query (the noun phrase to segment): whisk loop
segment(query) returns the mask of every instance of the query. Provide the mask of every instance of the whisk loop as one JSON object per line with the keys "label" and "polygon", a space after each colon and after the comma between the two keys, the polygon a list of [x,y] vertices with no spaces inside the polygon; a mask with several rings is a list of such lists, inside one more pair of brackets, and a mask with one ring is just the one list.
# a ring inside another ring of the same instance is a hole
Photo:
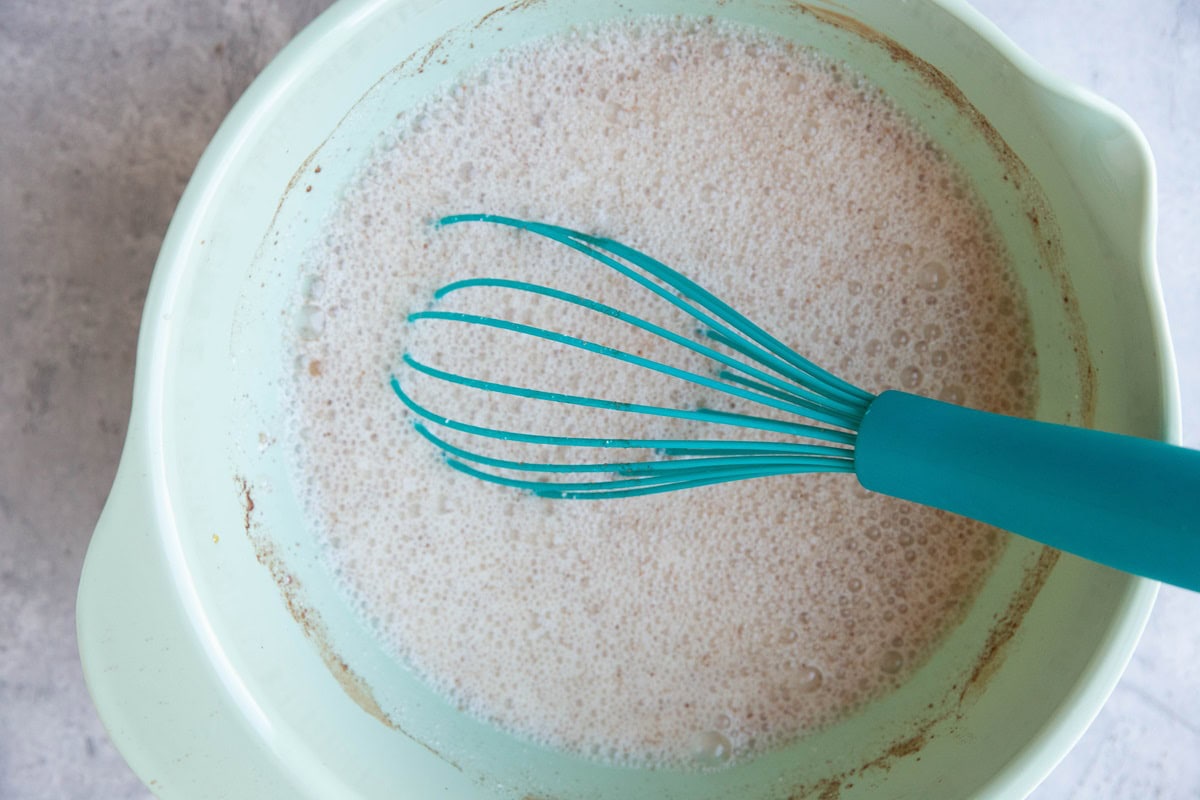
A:
{"label": "whisk loop", "polygon": [[[799,421],[704,408],[678,408],[567,394],[477,379],[439,369],[406,353],[402,362],[415,372],[451,384],[499,394],[577,406],[760,430],[824,443],[557,436],[483,427],[437,414],[416,401],[393,375],[390,385],[407,407],[424,420],[457,432],[490,439],[562,447],[651,450],[659,459],[646,461],[561,463],[499,459],[451,443],[433,433],[425,423],[415,423],[419,433],[443,451],[450,466],[478,478],[554,498],[595,499],[635,496],[751,478],[802,472],[853,472],[855,432],[874,396],[831,374],[801,356],[696,283],[645,254],[617,242],[552,225],[484,214],[446,216],[438,224],[444,226],[465,222],[489,222],[528,231],[568,246],[640,285],[696,322],[696,334],[725,347],[731,354],[601,302],[561,290],[522,281],[494,278],[473,278],[450,283],[434,292],[434,301],[468,289],[495,288],[544,297],[583,308],[678,345],[721,366],[714,378],[581,338],[514,321],[475,314],[431,309],[409,314],[408,322],[444,321],[508,331],[614,359],[804,419]],[[509,477],[491,469],[539,474],[537,480]],[[582,481],[562,480],[571,474],[620,476]]]}
{"label": "whisk loop", "polygon": [[[437,291],[435,300],[469,289],[503,289],[577,306],[676,345],[719,365],[714,378],[581,338],[509,320],[434,309],[410,314],[409,322],[446,321],[511,332],[612,359],[764,407],[764,414],[652,405],[565,394],[467,377],[404,356],[405,367],[428,378],[463,388],[573,406],[670,418],[789,436],[788,441],[557,436],[483,427],[437,414],[415,401],[394,376],[390,384],[397,395],[421,420],[415,429],[443,452],[449,465],[469,475],[546,497],[599,499],[637,496],[760,477],[813,472],[851,472],[869,490],[962,514],[1126,571],[1200,590],[1200,524],[1194,500],[1200,487],[1200,452],[1149,440],[991,414],[892,390],[875,396],[832,375],[795,352],[696,283],[637,250],[610,240],[547,224],[481,214],[446,216],[440,225],[479,221],[514,227],[559,242],[642,286],[696,323],[695,339],[602,303],[564,291],[517,281],[486,278],[457,281]],[[498,458],[440,437],[427,423],[470,437],[549,446],[560,457],[564,447],[651,451],[649,460],[568,462]]]}

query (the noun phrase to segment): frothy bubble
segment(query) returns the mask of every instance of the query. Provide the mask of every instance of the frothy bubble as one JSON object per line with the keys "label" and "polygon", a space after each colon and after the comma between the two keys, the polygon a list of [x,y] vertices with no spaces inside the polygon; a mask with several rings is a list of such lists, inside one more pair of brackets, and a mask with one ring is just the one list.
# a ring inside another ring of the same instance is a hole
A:
{"label": "frothy bubble", "polygon": [[703,765],[715,765],[727,761],[732,753],[732,747],[728,737],[717,731],[711,730],[696,733],[689,739],[689,748],[695,760]]}
{"label": "frothy bubble", "polygon": [[938,261],[930,261],[920,267],[917,274],[917,282],[919,287],[928,291],[937,291],[944,288],[948,279],[948,271],[945,265]]}
{"label": "frothy bubble", "polygon": [[[829,724],[903,681],[928,655],[977,589],[1004,543],[973,526],[856,489],[844,476],[791,475],[612,503],[542,501],[453,472],[418,434],[387,383],[401,353],[420,343],[435,364],[451,358],[500,379],[531,386],[549,377],[560,391],[718,408],[726,401],[639,371],[631,373],[456,329],[419,338],[396,315],[428,306],[433,288],[459,278],[498,277],[555,285],[665,324],[672,321],[644,291],[551,242],[486,225],[430,226],[441,215],[477,209],[560,222],[627,242],[687,274],[805,355],[874,393],[896,386],[961,402],[969,386],[973,405],[1027,407],[1035,400],[1036,368],[1027,345],[1025,306],[1007,281],[1003,252],[973,197],[957,197],[958,172],[874,87],[823,57],[729,24],[690,21],[608,25],[499,57],[400,118],[332,214],[296,285],[292,359],[294,424],[281,449],[296,456],[299,488],[333,574],[383,647],[458,707],[524,738],[619,764],[714,769],[739,762]],[[475,424],[589,436],[589,420],[491,397],[460,402]],[[481,291],[479,312],[592,331],[596,316],[564,314],[554,303]],[[685,436],[672,419],[623,421],[629,436]],[[627,332],[612,344],[667,361],[666,347]],[[993,331],[978,326],[980,298],[997,298]],[[496,456],[532,455],[499,442]],[[698,358],[689,368],[711,375],[711,365]]]}

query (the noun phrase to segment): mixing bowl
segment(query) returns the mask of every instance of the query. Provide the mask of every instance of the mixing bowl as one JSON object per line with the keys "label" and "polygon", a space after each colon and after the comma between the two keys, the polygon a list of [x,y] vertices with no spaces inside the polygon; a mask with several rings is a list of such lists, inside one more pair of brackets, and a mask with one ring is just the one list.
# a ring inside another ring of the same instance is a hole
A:
{"label": "mixing bowl", "polygon": [[769,0],[531,1],[496,7],[493,0],[343,0],[290,44],[238,102],[199,164],[166,236],[144,311],[129,432],[118,474],[87,556],[78,599],[79,642],[88,685],[112,738],[138,774],[161,796],[554,798],[1017,797],[1025,794],[1054,767],[1097,713],[1131,655],[1157,586],[1014,538],[962,624],[905,686],[827,730],[746,764],[707,774],[615,768],[528,744],[459,712],[388,655],[336,590],[293,486],[283,394],[292,368],[285,356],[302,263],[324,217],[397,114],[496,50],[576,25],[635,14],[707,14],[757,24],[845,60],[877,82],[963,164],[993,212],[1029,296],[1041,369],[1039,417],[1178,441],[1176,388],[1153,261],[1153,174],[1146,143],[1126,116],[1103,102],[1047,76],[967,5],[951,0],[784,2]]}

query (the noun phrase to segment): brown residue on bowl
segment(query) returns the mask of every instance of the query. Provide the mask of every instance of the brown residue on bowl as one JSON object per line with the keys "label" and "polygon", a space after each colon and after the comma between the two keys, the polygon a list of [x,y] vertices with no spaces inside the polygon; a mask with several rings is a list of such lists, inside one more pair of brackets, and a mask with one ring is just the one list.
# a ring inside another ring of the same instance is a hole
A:
{"label": "brown residue on bowl", "polygon": [[1016,634],[1022,621],[1060,557],[1060,551],[1047,547],[1041,550],[1035,563],[1028,569],[1020,587],[1003,613],[999,616],[964,682],[950,687],[949,692],[956,695],[951,706],[921,723],[914,731],[890,744],[881,755],[853,769],[825,778],[813,785],[795,788],[787,800],[839,800],[843,790],[853,789],[855,781],[864,782],[870,779],[872,773],[887,772],[899,760],[911,757],[920,760],[920,752],[934,736],[934,728],[961,718],[963,706],[976,699],[1003,662],[1009,644]]}
{"label": "brown residue on bowl", "polygon": [[439,37],[429,46],[416,70],[417,73],[423,73],[426,67],[430,61],[441,48],[445,42],[449,34],[444,34]]}
{"label": "brown residue on bowl", "polygon": [[[792,8],[885,49],[893,61],[905,66],[945,98],[984,138],[1004,172],[1004,180],[1021,193],[1030,230],[1042,265],[1054,277],[1060,289],[1079,374],[1079,420],[1068,417],[1067,422],[1089,425],[1094,417],[1096,376],[1074,290],[1064,265],[1065,257],[1056,220],[1029,169],[994,127],[946,74],[884,34],[845,14],[809,3],[793,2]],[[934,736],[933,728],[962,717],[962,707],[978,697],[998,670],[1024,618],[1059,559],[1059,551],[1044,547],[1004,611],[997,617],[984,644],[963,683],[949,688],[952,699],[947,710],[933,715],[912,732],[888,746],[880,756],[856,768],[826,778],[813,785],[794,789],[789,800],[836,800],[870,772],[887,771],[898,760],[908,758],[920,759],[919,753]]]}
{"label": "brown residue on bowl", "polygon": [[1064,250],[1055,218],[1030,170],[989,121],[972,103],[950,77],[894,40],[848,15],[806,2],[792,2],[792,8],[885,49],[893,61],[905,66],[945,98],[984,137],[1005,172],[1004,178],[1022,193],[1031,233],[1043,267],[1053,275],[1059,286],[1075,355],[1077,372],[1080,377],[1079,396],[1079,419],[1073,419],[1069,411],[1065,422],[1090,426],[1094,418],[1096,376],[1086,337],[1086,331],[1072,284],[1064,265]]}
{"label": "brown residue on bowl", "polygon": [[798,794],[789,795],[789,800],[836,800],[840,797],[845,777],[826,778],[811,787],[804,789]]}
{"label": "brown residue on bowl", "polygon": [[1045,546],[1041,551],[1035,564],[1027,570],[1021,586],[1005,611],[991,629],[988,638],[959,694],[960,705],[979,694],[1002,663],[1007,648],[1028,611],[1061,555],[1060,551]]}
{"label": "brown residue on bowl", "polygon": [[243,516],[243,522],[244,530],[247,536],[251,536],[251,515],[255,508],[255,504],[251,493],[251,489],[248,483],[244,478],[238,476],[234,478],[238,485],[240,498],[244,513]]}
{"label": "brown residue on bowl", "polygon": [[496,8],[484,15],[475,23],[474,28],[477,29],[481,27],[496,15],[509,13],[525,9],[533,6],[543,1],[541,0],[516,0],[518,1]]}
{"label": "brown residue on bowl", "polygon": [[[809,3],[793,2],[791,8],[883,48],[894,61],[908,68],[940,94],[982,134],[1005,173],[1003,178],[1021,193],[1027,220],[1043,266],[1056,278],[1070,325],[1080,382],[1080,418],[1066,421],[1090,425],[1094,412],[1096,378],[1075,294],[1064,266],[1064,254],[1056,221],[1030,171],[989,121],[946,74],[890,38],[846,14]],[[1046,547],[1028,571],[1005,611],[999,615],[972,666],[961,682],[947,688],[946,702],[911,730],[882,749],[876,758],[810,785],[793,787],[788,800],[836,800],[857,786],[862,792],[901,759],[921,760],[921,751],[936,735],[944,735],[963,714],[962,708],[980,695],[1000,667],[1023,620],[1058,560],[1059,552]],[[316,648],[327,668],[350,698],[372,717],[409,737],[461,771],[462,767],[399,726],[381,707],[369,685],[332,648],[328,631],[318,611],[303,599],[300,581],[289,571],[271,538],[259,531],[251,516],[256,507],[248,481],[238,476],[239,495],[244,511],[244,529],[258,560],[269,572],[289,613]],[[428,46],[412,52],[378,82],[394,74],[420,73],[454,37],[467,33],[467,25],[448,31]],[[517,0],[486,13],[469,28],[473,31],[488,25],[498,27],[503,16],[538,4],[543,0]],[[326,143],[322,142],[301,164],[280,197],[275,216]],[[319,361],[308,366],[312,375],[320,374]],[[541,795],[525,795],[522,800],[549,800]]]}
{"label": "brown residue on bowl", "polygon": [[254,550],[257,561],[266,568],[277,587],[286,608],[305,636],[316,648],[325,666],[347,696],[368,714],[390,728],[403,734],[455,768],[462,771],[458,764],[403,728],[382,709],[369,684],[333,649],[327,627],[319,612],[303,598],[303,587],[301,582],[287,566],[274,541],[259,530],[259,526],[252,516],[255,509],[251,485],[244,477],[234,476],[243,510],[245,533]]}
{"label": "brown residue on bowl", "polygon": [[843,790],[850,790],[858,783],[870,778],[868,773],[887,772],[897,760],[911,756],[920,761],[919,751],[929,742],[932,728],[957,715],[956,709],[951,709],[924,721],[915,732],[890,744],[881,755],[855,768],[825,778],[812,785],[793,788],[787,800],[838,800]]}

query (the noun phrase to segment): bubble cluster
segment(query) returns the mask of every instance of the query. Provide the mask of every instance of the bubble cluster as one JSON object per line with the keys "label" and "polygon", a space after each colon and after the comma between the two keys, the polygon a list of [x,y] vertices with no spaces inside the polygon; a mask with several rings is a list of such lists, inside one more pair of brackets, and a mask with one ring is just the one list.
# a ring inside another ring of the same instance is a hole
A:
{"label": "bubble cluster", "polygon": [[[802,353],[871,391],[899,388],[995,411],[1029,413],[1037,381],[1024,302],[986,215],[950,161],[871,84],[841,64],[750,29],[687,19],[640,24],[612,23],[501,56],[418,109],[401,114],[325,226],[296,297],[292,446],[309,511],[350,602],[390,650],[462,709],[534,741],[618,763],[719,768],[826,726],[907,679],[964,611],[1005,541],[978,524],[866,493],[847,475],[781,477],[611,503],[573,503],[528,497],[451,471],[411,426],[411,417],[387,386],[403,352],[420,344],[430,361],[490,378],[552,373],[563,389],[640,400],[665,393],[676,404],[708,402],[683,389],[561,352],[451,331],[418,343],[403,316],[428,305],[434,288],[455,279],[491,275],[554,285],[654,319],[655,304],[632,285],[553,243],[490,226],[431,227],[442,214],[481,211],[543,220],[610,235],[684,271]],[[476,406],[475,424],[508,427],[531,403],[496,397]],[[519,321],[556,313],[546,303],[496,291],[490,309]],[[659,357],[644,334],[616,331],[622,346]],[[538,408],[535,424],[573,431],[573,420]],[[644,436],[672,429],[665,421],[631,423]],[[556,320],[568,329],[592,323],[566,314]]]}

